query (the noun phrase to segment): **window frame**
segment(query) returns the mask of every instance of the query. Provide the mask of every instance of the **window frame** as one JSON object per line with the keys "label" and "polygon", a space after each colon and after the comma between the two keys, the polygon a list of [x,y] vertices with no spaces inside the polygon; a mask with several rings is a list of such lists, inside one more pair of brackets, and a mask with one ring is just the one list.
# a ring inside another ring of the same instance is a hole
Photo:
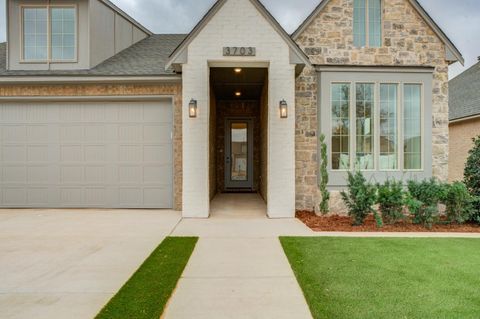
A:
{"label": "window frame", "polygon": [[[432,134],[435,129],[432,124],[434,101],[433,91],[434,87],[434,67],[402,67],[392,66],[388,67],[366,66],[316,66],[317,75],[318,113],[318,132],[326,136],[326,143],[329,154],[329,162],[327,168],[329,176],[328,189],[333,190],[342,190],[347,184],[347,170],[334,170],[330,151],[333,145],[331,130],[331,96],[330,87],[331,83],[354,82],[375,82],[388,84],[393,83],[417,84],[422,85],[422,99],[421,103],[423,116],[422,143],[422,169],[416,170],[402,170],[403,164],[403,153],[402,134],[398,135],[399,153],[398,157],[400,162],[398,170],[388,170],[362,171],[369,181],[381,183],[391,179],[403,181],[413,179],[422,180],[432,178],[434,165],[433,138]],[[376,113],[378,114],[380,105],[378,101],[380,95],[377,91]],[[403,114],[399,113],[398,123],[403,123]],[[403,95],[400,87],[397,98],[401,99]],[[377,155],[380,149],[377,144],[376,149]],[[378,127],[379,116],[377,115],[376,122]],[[317,140],[318,148],[322,145]],[[400,108],[398,112],[404,112]],[[379,162],[375,168],[379,168]],[[353,166],[349,167],[353,171]],[[320,165],[320,159],[317,160]]]}
{"label": "window frame", "polygon": [[371,0],[365,0],[365,46],[359,46],[355,45],[355,36],[354,38],[355,30],[354,31],[355,23],[355,13],[354,15],[355,8],[353,1],[352,20],[352,43],[354,48],[379,48],[383,47],[384,43],[384,0],[380,0],[380,42],[379,46],[370,46],[370,20],[369,7],[370,9],[369,1]]}
{"label": "window frame", "polygon": [[[78,62],[79,42],[79,37],[78,33],[79,29],[78,8],[78,4],[71,3],[71,4],[65,3],[67,4],[48,4],[44,5],[36,4],[22,4],[18,7],[20,8],[19,13],[20,46],[20,55],[19,64],[53,64],[76,63]],[[51,29],[51,8],[69,8],[74,9],[75,19],[74,41],[75,45],[74,52],[74,58],[72,59],[64,60],[52,59],[52,51],[51,38],[52,34]],[[47,10],[47,58],[39,60],[33,59],[25,59],[24,29],[24,11],[29,8],[39,8]]]}

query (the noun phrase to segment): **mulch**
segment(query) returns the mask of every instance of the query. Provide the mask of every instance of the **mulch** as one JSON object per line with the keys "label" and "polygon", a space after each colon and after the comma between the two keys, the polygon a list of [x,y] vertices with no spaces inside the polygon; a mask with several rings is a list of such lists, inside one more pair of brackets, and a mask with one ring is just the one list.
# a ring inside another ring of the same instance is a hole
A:
{"label": "mulch", "polygon": [[363,226],[352,226],[352,217],[336,215],[319,216],[312,212],[304,211],[298,211],[295,216],[299,219],[314,231],[347,232],[441,232],[464,233],[480,233],[480,226],[475,224],[463,224],[447,223],[445,219],[441,220],[438,224],[434,225],[431,230],[421,225],[413,224],[410,217],[393,225],[385,225],[381,228],[377,227],[373,216],[368,216]]}

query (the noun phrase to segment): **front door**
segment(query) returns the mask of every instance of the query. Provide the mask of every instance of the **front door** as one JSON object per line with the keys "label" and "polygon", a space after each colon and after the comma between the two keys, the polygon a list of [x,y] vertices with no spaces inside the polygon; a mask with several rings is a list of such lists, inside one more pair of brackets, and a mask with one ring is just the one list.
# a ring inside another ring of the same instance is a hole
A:
{"label": "front door", "polygon": [[253,190],[253,119],[238,119],[230,118],[226,120],[225,131],[225,185],[226,191],[245,190]]}

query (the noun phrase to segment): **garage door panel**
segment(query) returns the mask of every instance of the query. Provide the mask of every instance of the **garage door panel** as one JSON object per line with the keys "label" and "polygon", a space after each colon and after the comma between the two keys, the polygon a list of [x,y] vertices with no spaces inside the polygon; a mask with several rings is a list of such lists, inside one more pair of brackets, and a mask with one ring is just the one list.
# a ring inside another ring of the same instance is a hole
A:
{"label": "garage door panel", "polygon": [[129,208],[172,208],[173,173],[172,154],[172,112],[171,101],[158,101],[160,102],[76,103],[11,104],[0,105],[0,178],[0,207],[84,207]]}
{"label": "garage door panel", "polygon": [[12,163],[25,162],[26,160],[26,150],[25,146],[19,145],[6,145],[2,147],[3,155],[3,162],[6,164]]}
{"label": "garage door panel", "polygon": [[27,180],[27,174],[26,167],[24,166],[5,166],[3,169],[3,175],[2,179],[3,183],[25,183]]}

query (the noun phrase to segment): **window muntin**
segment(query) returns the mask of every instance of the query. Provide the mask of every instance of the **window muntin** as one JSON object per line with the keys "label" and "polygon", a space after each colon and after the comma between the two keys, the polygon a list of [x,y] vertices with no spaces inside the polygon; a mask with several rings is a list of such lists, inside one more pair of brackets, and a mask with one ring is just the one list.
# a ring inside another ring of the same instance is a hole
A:
{"label": "window muntin", "polygon": [[421,101],[422,97],[420,84],[404,84],[404,142],[404,167],[408,170],[420,170],[422,167],[422,113]]}
{"label": "window muntin", "polygon": [[382,43],[382,7],[381,0],[354,0],[353,27],[354,47],[364,47],[368,45],[370,47],[380,47]]}
{"label": "window muntin", "polygon": [[51,8],[51,56],[52,60],[73,60],[75,57],[75,28],[76,30],[75,8],[54,8]]}
{"label": "window muntin", "polygon": [[48,31],[47,8],[31,7],[23,9],[23,35],[24,57],[27,60],[46,60],[48,56]]}
{"label": "window muntin", "polygon": [[50,62],[74,61],[76,57],[76,39],[77,35],[76,18],[76,6],[49,6],[26,6],[22,8],[22,31],[23,41],[22,60],[28,62]]}
{"label": "window muntin", "polygon": [[356,157],[355,164],[356,168],[363,170],[370,170],[374,169],[374,92],[374,84],[366,83],[356,83],[356,97],[355,101],[356,109]]}
{"label": "window muntin", "polygon": [[332,138],[332,169],[337,170],[348,170],[350,167],[350,90],[350,83],[332,83],[331,97],[332,131],[331,130]]}
{"label": "window muntin", "polygon": [[380,84],[380,101],[379,136],[380,140],[379,167],[382,170],[394,170],[398,169],[398,84]]}
{"label": "window muntin", "polygon": [[[332,138],[331,142],[332,164],[332,170],[347,170],[351,169],[388,171],[389,170],[422,170],[423,148],[422,123],[423,118],[422,99],[422,84],[380,83],[368,83],[354,82],[355,94],[350,98],[350,83],[331,83],[331,120]],[[354,152],[350,157],[350,140],[352,142]],[[399,161],[400,156],[399,152],[403,148],[403,161]],[[342,113],[341,106],[343,101],[347,111]],[[351,102],[355,107],[353,112],[349,112]],[[399,126],[400,114],[403,115],[403,123]],[[351,123],[355,124],[354,131],[350,130]],[[378,97],[375,92],[379,92]]]}

